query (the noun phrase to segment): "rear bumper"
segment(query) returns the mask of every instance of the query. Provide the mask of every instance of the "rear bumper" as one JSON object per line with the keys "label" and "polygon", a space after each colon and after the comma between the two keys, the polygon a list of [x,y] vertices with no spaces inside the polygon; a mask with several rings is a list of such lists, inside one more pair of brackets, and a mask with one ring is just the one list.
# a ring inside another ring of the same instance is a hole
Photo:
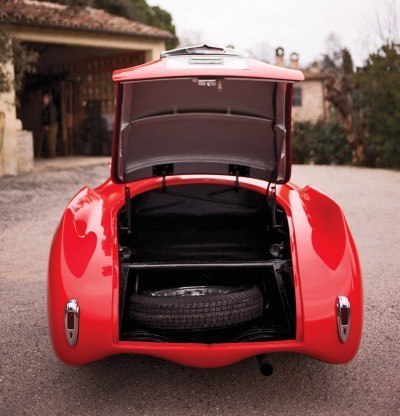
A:
{"label": "rear bumper", "polygon": [[316,359],[334,364],[346,363],[352,359],[356,353],[357,349],[352,351],[352,348],[348,348],[344,345],[336,345],[337,349],[332,349],[332,345],[328,350],[324,347],[320,348],[315,348],[304,343],[293,340],[281,341],[247,343],[213,344],[208,345],[202,344],[169,344],[134,342],[121,342],[112,348],[113,353],[130,353],[150,355],[169,360],[184,365],[201,368],[209,368],[226,366],[250,357],[262,354],[286,352],[297,353],[311,356]]}
{"label": "rear bumper", "polygon": [[148,355],[161,358],[184,365],[199,368],[210,368],[226,366],[253,356],[272,353],[295,353],[307,355],[324,362],[335,364],[346,363],[354,357],[358,349],[351,345],[311,345],[293,340],[286,341],[258,342],[253,343],[205,344],[190,344],[143,342],[134,342],[124,341],[110,345],[108,349],[100,349],[95,345],[88,345],[79,347],[79,341],[75,351],[66,346],[59,348],[59,343],[56,341],[55,350],[58,356],[63,362],[73,365],[83,365],[110,356],[120,354],[135,354]]}

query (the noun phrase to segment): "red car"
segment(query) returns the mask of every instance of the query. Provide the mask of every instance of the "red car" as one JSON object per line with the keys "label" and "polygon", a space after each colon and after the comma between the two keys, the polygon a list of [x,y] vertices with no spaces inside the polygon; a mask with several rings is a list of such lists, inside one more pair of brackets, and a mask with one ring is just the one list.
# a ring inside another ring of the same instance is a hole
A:
{"label": "red car", "polygon": [[266,354],[280,352],[302,353],[329,363],[346,363],[356,355],[361,340],[363,305],[361,273],[355,244],[340,206],[323,192],[311,186],[300,189],[290,182],[291,166],[291,108],[293,85],[304,78],[300,71],[273,66],[240,55],[233,51],[204,45],[164,52],[159,60],[136,67],[115,71],[113,77],[117,87],[117,106],[110,178],[97,188],[83,187],[67,206],[53,240],[50,256],[48,280],[48,311],[51,340],[58,358],[69,364],[85,364],[114,354],[127,353],[146,354],[197,367],[225,366],[251,356],[258,356],[262,372],[267,375],[273,371]]}

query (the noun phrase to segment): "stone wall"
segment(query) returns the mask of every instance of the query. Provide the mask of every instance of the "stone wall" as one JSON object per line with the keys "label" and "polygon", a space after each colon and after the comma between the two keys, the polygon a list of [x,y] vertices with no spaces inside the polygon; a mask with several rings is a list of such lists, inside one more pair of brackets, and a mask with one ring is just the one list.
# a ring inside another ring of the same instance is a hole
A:
{"label": "stone wall", "polygon": [[[0,176],[7,175],[16,175],[18,170],[17,163],[17,148],[16,131],[17,125],[15,102],[15,94],[13,89],[8,93],[0,94],[0,112],[4,114],[5,118],[5,123],[3,136],[0,140]],[[10,79],[14,79],[14,68],[12,63],[8,63],[4,68],[9,74]]]}

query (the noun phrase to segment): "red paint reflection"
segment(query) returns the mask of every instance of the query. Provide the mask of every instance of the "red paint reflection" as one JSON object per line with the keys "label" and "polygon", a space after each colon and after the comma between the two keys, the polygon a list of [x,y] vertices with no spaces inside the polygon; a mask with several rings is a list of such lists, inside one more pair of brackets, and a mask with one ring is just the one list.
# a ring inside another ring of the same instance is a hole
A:
{"label": "red paint reflection", "polygon": [[308,221],[312,229],[312,234],[311,238],[313,247],[315,251],[318,255],[331,270],[336,270],[341,262],[345,251],[346,243],[346,238],[345,229],[343,226],[343,215],[339,206],[326,195],[311,187],[305,187],[302,195],[304,206]]}
{"label": "red paint reflection", "polygon": [[93,231],[86,233],[87,227],[87,222],[81,219],[75,220],[74,215],[69,208],[65,213],[63,240],[65,260],[69,269],[74,276],[78,278],[82,277],[96,248],[97,240],[97,236]]}

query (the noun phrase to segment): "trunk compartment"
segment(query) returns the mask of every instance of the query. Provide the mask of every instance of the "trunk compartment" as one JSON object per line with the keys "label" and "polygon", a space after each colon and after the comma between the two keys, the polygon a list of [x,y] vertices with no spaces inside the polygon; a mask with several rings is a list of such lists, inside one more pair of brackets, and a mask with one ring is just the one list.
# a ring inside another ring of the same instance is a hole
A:
{"label": "trunk compartment", "polygon": [[[141,194],[129,200],[131,207],[126,206],[120,211],[118,221],[120,254],[120,339],[136,341],[203,342],[207,343],[259,341],[295,338],[295,300],[287,220],[283,210],[278,207],[277,214],[278,226],[272,226],[270,208],[265,195],[244,188],[210,184],[194,184],[166,187]],[[188,331],[162,330],[141,327],[130,320],[127,311],[128,297],[133,294],[151,290],[195,286],[256,286],[262,291],[264,305],[262,317],[247,323],[227,328]]]}

